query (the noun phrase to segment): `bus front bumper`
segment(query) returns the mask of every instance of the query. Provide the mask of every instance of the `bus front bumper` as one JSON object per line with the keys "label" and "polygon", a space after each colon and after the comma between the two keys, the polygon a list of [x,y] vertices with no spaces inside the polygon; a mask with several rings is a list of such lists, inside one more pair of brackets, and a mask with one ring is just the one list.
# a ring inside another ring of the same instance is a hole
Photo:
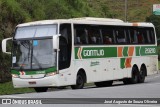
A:
{"label": "bus front bumper", "polygon": [[14,88],[30,87],[54,87],[59,86],[58,75],[53,75],[55,76],[43,77],[45,78],[30,79],[15,78],[12,77],[13,84]]}

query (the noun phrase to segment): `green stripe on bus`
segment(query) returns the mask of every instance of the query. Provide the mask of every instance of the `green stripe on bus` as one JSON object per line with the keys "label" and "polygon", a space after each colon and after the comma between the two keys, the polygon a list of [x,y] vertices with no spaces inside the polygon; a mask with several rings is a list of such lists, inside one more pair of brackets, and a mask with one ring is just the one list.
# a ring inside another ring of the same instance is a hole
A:
{"label": "green stripe on bus", "polygon": [[78,59],[78,49],[80,48],[75,48],[75,59]]}
{"label": "green stripe on bus", "polygon": [[82,51],[79,51],[80,48],[76,47],[75,50],[75,59],[79,59],[79,56],[77,55],[81,55],[82,57],[82,59],[94,58],[98,58],[113,57],[117,57],[117,47],[83,47]]}
{"label": "green stripe on bus", "polygon": [[137,46],[136,49],[136,56],[140,56],[139,49],[140,51],[140,46]]}
{"label": "green stripe on bus", "polygon": [[128,47],[124,47],[123,50],[123,56],[128,56]]}
{"label": "green stripe on bus", "polygon": [[127,58],[120,58],[120,64],[122,65],[120,65],[122,69],[125,68],[125,59]]}
{"label": "green stripe on bus", "polygon": [[[75,47],[75,59],[81,59],[96,58],[103,58],[114,57],[118,57],[117,55],[117,51],[118,47],[82,47],[84,48],[80,47]],[[152,55],[157,55],[157,47],[155,46],[135,46],[135,56],[139,56]],[[124,57],[127,57],[128,55],[128,51],[129,47],[125,46],[124,48],[123,46],[123,52],[122,52]]]}
{"label": "green stripe on bus", "polygon": [[[25,75],[29,75],[42,74],[46,74],[52,72],[56,72],[56,67],[51,67],[53,68],[49,68],[45,70],[41,70],[33,71],[24,71],[26,70],[22,71],[25,72]],[[11,72],[13,74],[15,74],[20,75],[20,71],[12,69]]]}

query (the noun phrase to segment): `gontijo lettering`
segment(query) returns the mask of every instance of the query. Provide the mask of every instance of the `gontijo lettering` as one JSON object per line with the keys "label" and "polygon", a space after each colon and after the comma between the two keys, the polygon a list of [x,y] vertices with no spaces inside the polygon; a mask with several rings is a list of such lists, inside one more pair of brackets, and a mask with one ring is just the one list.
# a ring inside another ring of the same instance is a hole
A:
{"label": "gontijo lettering", "polygon": [[104,56],[104,50],[102,49],[100,50],[84,50],[83,53],[84,56]]}

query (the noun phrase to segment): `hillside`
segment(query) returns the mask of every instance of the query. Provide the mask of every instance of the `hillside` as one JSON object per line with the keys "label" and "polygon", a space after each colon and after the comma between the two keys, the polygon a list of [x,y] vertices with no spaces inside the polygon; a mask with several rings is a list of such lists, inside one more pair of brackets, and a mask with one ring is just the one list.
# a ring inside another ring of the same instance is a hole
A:
{"label": "hillside", "polygon": [[[152,8],[153,4],[160,4],[160,0],[127,0],[128,2],[127,1],[128,6],[127,13],[127,17],[128,21],[135,22],[141,21],[145,21],[147,16],[148,18],[152,13]],[[93,0],[88,0],[88,1],[90,5],[94,10],[98,10],[104,6],[106,5],[108,8],[110,13],[112,13],[111,17],[120,19],[124,20],[125,16],[124,18],[124,9],[125,3],[124,1],[126,0],[94,0],[94,3]]]}

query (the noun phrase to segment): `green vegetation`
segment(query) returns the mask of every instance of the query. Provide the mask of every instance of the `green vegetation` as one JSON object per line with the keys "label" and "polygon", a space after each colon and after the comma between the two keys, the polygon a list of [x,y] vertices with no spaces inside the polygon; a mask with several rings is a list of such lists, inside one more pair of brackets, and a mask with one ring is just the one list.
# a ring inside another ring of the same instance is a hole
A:
{"label": "green vegetation", "polygon": [[18,94],[23,93],[34,92],[34,89],[30,88],[14,88],[12,84],[12,82],[8,82],[4,83],[1,83],[0,86],[0,95],[4,95],[13,94]]}
{"label": "green vegetation", "polygon": [[[88,16],[97,17],[109,17],[110,14],[112,14],[108,12],[104,15],[105,14],[101,13],[98,12],[102,10],[92,10],[94,9],[90,7],[88,2],[85,0],[0,0],[0,41],[5,38],[13,36],[14,35],[12,35],[17,24],[26,22],[40,20],[65,18],[84,17]],[[10,56],[2,53],[0,48],[0,78],[0,82],[3,82],[7,80],[11,80],[9,71],[10,63]],[[105,9],[107,9],[107,5],[102,7]],[[0,45],[1,48],[1,42]]]}
{"label": "green vegetation", "polygon": [[158,44],[160,44],[160,16],[152,15],[146,18],[147,23],[148,22],[150,22],[154,24],[156,29],[156,32],[158,40]]}
{"label": "green vegetation", "polygon": [[[16,25],[21,23],[39,20],[57,19],[61,18],[65,18],[86,17],[97,17],[112,18],[116,18],[124,20],[124,0],[0,0],[0,83],[1,81],[0,87],[4,87],[0,89],[0,93],[7,94],[11,94],[9,93],[10,89],[15,91],[13,93],[29,91],[31,90],[27,88],[25,89],[16,89],[14,90],[11,83],[10,82],[4,83],[3,82],[9,81],[11,80],[10,69],[10,56],[2,53],[1,47],[1,43],[2,39],[13,36],[13,35]],[[152,5],[154,4],[158,4],[160,0],[128,0],[128,3],[127,20],[133,22],[140,22],[138,21],[145,22],[143,21],[152,22],[156,26],[157,36],[159,39],[160,37],[160,16],[156,16],[152,15]],[[7,85],[8,89],[6,90],[5,91]]]}
{"label": "green vegetation", "polygon": [[[35,92],[33,88],[14,88],[12,82],[4,82],[6,83],[1,83],[0,86],[0,95],[6,95],[13,94],[17,94],[28,93]],[[48,90],[52,91],[62,89],[64,88],[58,88],[60,89],[55,88],[51,88]],[[88,83],[84,85],[86,86],[86,87],[95,85],[92,83]],[[69,88],[70,90],[70,87],[66,87],[63,89]]]}

